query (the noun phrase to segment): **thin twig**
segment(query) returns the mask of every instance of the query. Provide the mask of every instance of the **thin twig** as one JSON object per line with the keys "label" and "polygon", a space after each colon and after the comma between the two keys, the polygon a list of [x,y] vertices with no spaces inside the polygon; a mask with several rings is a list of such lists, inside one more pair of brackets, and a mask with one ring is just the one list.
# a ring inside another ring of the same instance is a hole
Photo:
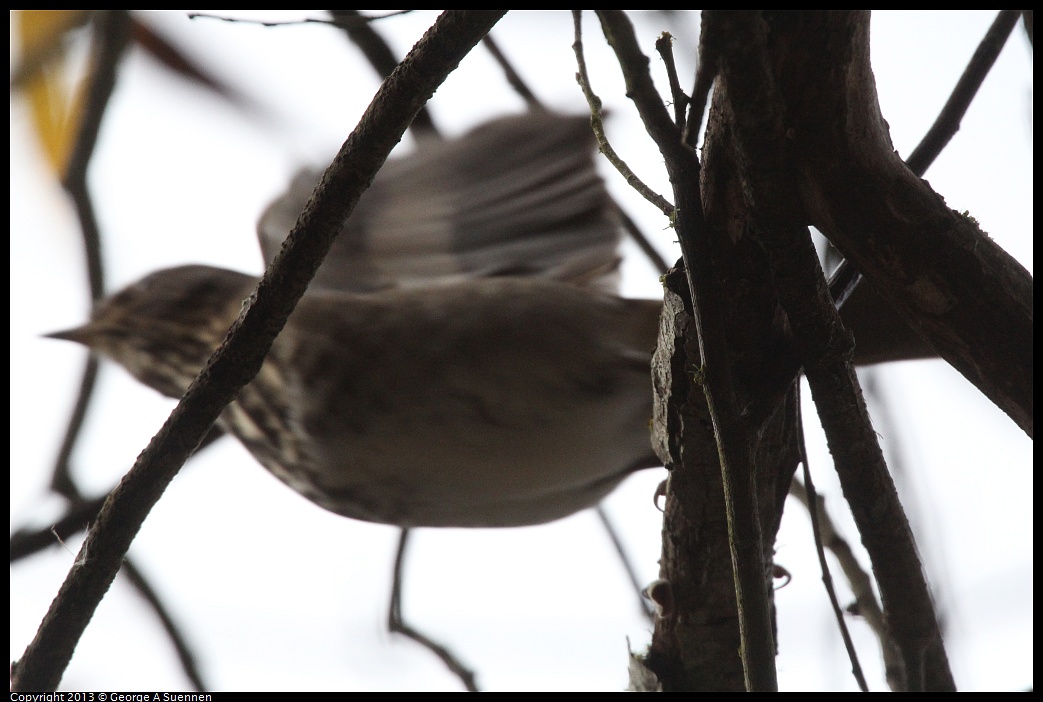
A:
{"label": "thin twig", "polygon": [[674,110],[674,119],[678,129],[683,131],[685,124],[686,109],[689,103],[689,98],[684,93],[680,86],[676,66],[672,49],[673,45],[673,37],[667,32],[663,32],[655,43],[656,49],[663,61],[667,72]]}
{"label": "thin twig", "polygon": [[187,18],[192,19],[211,19],[225,22],[251,24],[267,27],[277,27],[307,24],[318,24],[329,25],[344,28],[367,24],[376,21],[413,12],[413,10],[396,10],[380,15],[365,16],[357,13],[353,18],[341,17],[330,20],[315,18],[307,18],[296,20],[263,21],[250,18],[245,18],[222,16],[206,13],[188,13]]}
{"label": "thin twig", "polygon": [[581,29],[582,10],[573,10],[575,37],[573,48],[576,55],[578,70],[576,78],[587,100],[591,113],[591,124],[601,152],[625,179],[629,185],[668,217],[674,212],[674,206],[644,183],[629,167],[615,151],[608,141],[604,128],[602,113],[602,101],[593,91],[590,84],[583,52]]}
{"label": "thin twig", "polygon": [[132,16],[132,35],[135,46],[146,51],[149,56],[180,77],[202,87],[235,106],[240,113],[247,117],[265,120],[275,120],[268,105],[260,103],[248,94],[223,80],[178,45],[164,36],[155,28],[139,18]]}
{"label": "thin twig", "polygon": [[70,505],[59,521],[45,528],[33,530],[21,529],[11,535],[9,543],[11,563],[37,553],[65,540],[82,530],[87,529],[98,513],[107,496],[106,495],[90,500],[80,499]]}
{"label": "thin twig", "polygon": [[93,354],[89,354],[85,362],[77,395],[59,449],[52,471],[50,489],[71,500],[77,500],[79,492],[71,475],[70,462],[84,424],[96,384],[99,366],[98,358]]}
{"label": "thin twig", "polygon": [[[399,64],[399,59],[387,42],[371,23],[357,20],[362,17],[358,10],[327,10],[343,30],[348,38],[364,56],[381,80],[386,79]],[[410,125],[410,131],[415,137],[432,136],[439,136],[440,132],[434,121],[430,111],[425,104]]]}
{"label": "thin twig", "polygon": [[645,589],[641,584],[631,562],[624,548],[618,533],[603,506],[599,504],[595,511],[604,529],[609,537],[630,581],[632,586],[637,594],[640,608],[642,612],[649,620],[653,622],[654,609],[649,599],[643,594]]}
{"label": "thin twig", "polygon": [[[100,300],[105,294],[100,232],[87,179],[87,171],[94,152],[103,117],[115,85],[116,69],[129,37],[129,16],[126,11],[97,11],[94,17],[94,43],[90,65],[91,71],[84,88],[85,98],[73,147],[66,163],[62,184],[74,205],[80,225],[91,301]],[[69,459],[76,445],[95,385],[98,368],[97,358],[90,356],[85,365],[76,402],[62,441],[53,471],[51,487],[61,494],[75,500],[76,490],[69,472]]]}
{"label": "thin twig", "polygon": [[796,397],[797,406],[796,415],[799,448],[803,468],[804,484],[795,479],[791,483],[790,493],[798,497],[807,508],[811,521],[814,540],[822,574],[822,580],[835,615],[842,638],[852,666],[852,671],[861,692],[869,692],[868,687],[845,618],[837,597],[828,563],[825,556],[824,543],[826,536],[822,523],[824,514],[819,511],[819,499],[812,480],[804,436],[804,431],[800,405],[800,396],[797,392]]}
{"label": "thin twig", "polygon": [[121,570],[134,587],[144,598],[159,619],[162,627],[174,646],[181,666],[196,691],[204,691],[209,689],[202,677],[196,657],[177,623],[148,580],[135,564],[131,560],[126,559]]}
{"label": "thin twig", "polygon": [[[841,534],[830,517],[823,496],[816,493],[814,497],[814,513],[817,517],[824,547],[830,551],[839,564],[855,600],[849,611],[864,619],[878,640],[889,688],[893,691],[900,691],[903,685],[900,653],[888,634],[882,610],[873,588],[871,576],[864,570],[849,543]],[[809,518],[812,512],[812,501],[803,485],[794,480],[790,493],[800,501],[809,512]]]}
{"label": "thin twig", "polygon": [[651,243],[647,237],[628,213],[624,211],[618,203],[615,203],[619,215],[624,228],[645,255],[656,269],[659,275],[663,275],[669,270],[670,266],[660,253]]}
{"label": "thin twig", "polygon": [[921,176],[959,129],[961,120],[1017,23],[1021,11],[1003,9],[998,15],[977,48],[943,108],[930,129],[905,162],[914,173]]}
{"label": "thin twig", "polygon": [[501,68],[508,83],[523,100],[530,109],[542,111],[547,109],[546,107],[529,87],[524,80],[504,54],[490,33],[482,41],[483,45]]}
{"label": "thin twig", "polygon": [[[36,530],[21,529],[12,534],[9,541],[10,564],[53,546],[56,538],[63,541],[82,531],[87,530],[91,523],[95,521],[109,493],[95,498],[85,498],[76,486],[72,485],[74,493],[70,498],[70,503],[62,517],[52,525]],[[204,439],[196,453],[198,453],[224,435],[223,431],[215,425]]]}
{"label": "thin twig", "polygon": [[692,147],[696,145],[706,110],[710,91],[719,70],[717,50],[713,36],[706,33],[705,28],[705,21],[702,21],[700,31],[700,37],[696,71],[691,99],[691,106],[688,113],[688,118],[683,137],[686,144]]}

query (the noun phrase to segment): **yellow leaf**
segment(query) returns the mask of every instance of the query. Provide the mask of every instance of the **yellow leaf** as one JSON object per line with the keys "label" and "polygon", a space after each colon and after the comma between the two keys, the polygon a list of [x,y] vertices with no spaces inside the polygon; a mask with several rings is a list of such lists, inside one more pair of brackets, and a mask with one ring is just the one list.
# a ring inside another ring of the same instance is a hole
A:
{"label": "yellow leaf", "polygon": [[23,68],[26,72],[23,89],[29,102],[37,135],[52,168],[58,177],[62,176],[77,131],[81,109],[79,91],[71,89],[65,76],[68,66],[65,48],[67,34],[82,25],[89,17],[89,11],[22,10],[18,12]]}

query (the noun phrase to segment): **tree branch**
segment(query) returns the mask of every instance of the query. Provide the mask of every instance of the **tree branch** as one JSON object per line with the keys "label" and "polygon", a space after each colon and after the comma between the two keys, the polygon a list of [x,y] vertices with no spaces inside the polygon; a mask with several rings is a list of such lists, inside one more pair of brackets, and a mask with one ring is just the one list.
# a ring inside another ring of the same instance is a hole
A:
{"label": "tree branch", "polygon": [[999,13],[979,45],[938,117],[925,136],[906,160],[906,166],[915,173],[922,175],[959,129],[961,121],[982,83],[992,67],[1017,23],[1021,11],[1006,10]]}
{"label": "tree branch", "polygon": [[[604,128],[601,108],[602,102],[591,87],[585,61],[581,33],[581,10],[573,10],[574,32],[575,37],[573,47],[576,57],[578,70],[576,78],[587,100],[591,113],[591,124],[601,152],[633,189],[667,216],[672,215],[675,209],[673,204],[647,186],[620,157],[608,141]],[[647,58],[645,58],[645,67],[647,70]]]}
{"label": "tree branch", "polygon": [[786,45],[774,49],[779,57],[775,70],[787,115],[799,195],[809,223],[821,230],[876,288],[897,312],[943,357],[1013,419],[1031,437],[1033,433],[1033,284],[1028,272],[984,233],[973,219],[950,210],[940,196],[910,171],[895,152],[876,99],[875,82],[869,63],[868,15],[824,14],[813,22],[800,12],[801,23],[785,34]]}

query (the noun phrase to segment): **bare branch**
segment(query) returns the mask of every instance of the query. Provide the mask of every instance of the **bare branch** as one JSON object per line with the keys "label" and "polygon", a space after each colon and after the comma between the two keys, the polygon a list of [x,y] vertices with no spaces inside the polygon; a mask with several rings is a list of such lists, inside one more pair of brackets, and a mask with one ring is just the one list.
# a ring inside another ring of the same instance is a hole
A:
{"label": "bare branch", "polygon": [[573,46],[577,59],[578,70],[576,78],[588,102],[591,112],[591,124],[599,145],[599,149],[626,180],[628,184],[666,215],[670,216],[674,210],[674,206],[644,183],[618,155],[609,143],[605,134],[601,110],[602,101],[592,90],[586,68],[581,37],[581,10],[574,10],[575,40]]}
{"label": "bare branch", "polygon": [[529,87],[502,51],[491,35],[486,35],[482,41],[483,45],[501,68],[508,83],[525,102],[528,107],[533,110],[545,110],[546,108],[535,94]]}
{"label": "bare branch", "polygon": [[666,68],[670,87],[674,111],[675,122],[679,130],[684,130],[686,109],[689,102],[688,96],[684,94],[680,86],[672,48],[674,38],[665,31],[656,42],[656,49],[663,61]]}
{"label": "bare branch", "polygon": [[795,480],[790,491],[808,510],[813,522],[817,521],[816,538],[821,540],[823,546],[829,549],[839,563],[855,599],[852,609],[854,613],[863,618],[876,636],[879,643],[889,686],[893,692],[902,689],[904,676],[900,653],[888,635],[883,613],[874,592],[870,575],[863,569],[847,540],[841,535],[826,510],[824,497],[806,488]]}
{"label": "bare branch", "polygon": [[[387,78],[399,64],[399,59],[385,40],[358,10],[328,10],[338,26],[342,28],[349,39],[359,50],[382,80]],[[410,124],[410,131],[417,136],[440,133],[429,111],[425,105]]]}
{"label": "bare branch", "polygon": [[827,527],[824,509],[820,509],[820,498],[815,490],[811,475],[804,443],[802,438],[801,445],[804,485],[795,479],[791,487],[791,494],[797,496],[808,510],[812,526],[813,536],[822,574],[822,580],[837,621],[838,627],[852,666],[852,672],[861,691],[868,692],[868,687],[842,609],[839,604],[828,563],[825,557],[825,542],[829,536],[836,536],[831,523]]}
{"label": "bare branch", "polygon": [[[844,21],[847,15],[825,15],[815,28],[793,32],[794,41],[807,41],[799,50],[785,53],[775,69],[786,106],[800,198],[808,222],[823,232],[918,334],[1031,436],[1033,431],[1033,370],[1032,279],[1025,268],[993,242],[972,219],[950,210],[941,197],[907,168],[894,151],[877,100],[869,58],[868,36],[861,17]],[[835,38],[858,31],[857,43],[844,49]]]}
{"label": "bare branch", "polygon": [[334,11],[334,20],[329,20],[314,18],[306,18],[299,20],[288,20],[264,21],[246,18],[221,16],[207,13],[188,13],[188,19],[209,19],[232,23],[254,24],[266,27],[272,27],[291,26],[305,24],[319,24],[330,25],[343,28],[349,28],[369,24],[369,23],[412,12],[414,10],[396,10],[380,15],[366,16],[356,11],[347,11],[351,15],[337,16],[338,11]]}
{"label": "bare branch", "polygon": [[915,174],[922,175],[959,129],[960,123],[986,76],[994,64],[1007,40],[1017,23],[1021,11],[1006,10],[1000,12],[979,45],[945,105],[926,135],[906,160],[906,164]]}

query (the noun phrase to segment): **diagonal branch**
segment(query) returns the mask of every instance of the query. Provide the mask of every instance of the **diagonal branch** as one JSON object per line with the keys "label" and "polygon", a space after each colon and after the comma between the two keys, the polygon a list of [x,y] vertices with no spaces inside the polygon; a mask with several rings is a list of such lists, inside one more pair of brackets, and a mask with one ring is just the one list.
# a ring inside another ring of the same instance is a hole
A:
{"label": "diagonal branch", "polygon": [[979,45],[945,105],[928,132],[906,160],[907,166],[915,173],[922,175],[959,129],[960,122],[1017,23],[1021,11],[1005,10],[999,13]]}
{"label": "diagonal branch", "polygon": [[340,151],[279,255],[270,267],[226,339],[175,410],[106,503],[33,641],[13,670],[12,690],[54,690],[94,610],[111,584],[127,549],[153,505],[225,406],[258,371],[268,349],[326,254],[342,223],[419,110],[458,63],[503,15],[505,11],[448,11],[443,13],[378,91],[365,114]]}

